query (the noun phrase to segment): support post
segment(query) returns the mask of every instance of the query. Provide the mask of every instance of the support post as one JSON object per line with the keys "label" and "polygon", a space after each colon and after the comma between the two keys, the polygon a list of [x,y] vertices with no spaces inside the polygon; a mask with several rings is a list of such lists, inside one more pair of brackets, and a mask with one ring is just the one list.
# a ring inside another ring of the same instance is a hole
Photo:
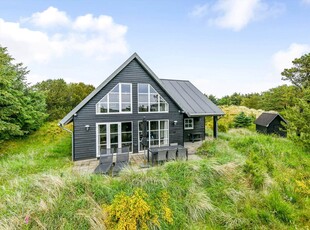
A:
{"label": "support post", "polygon": [[216,138],[218,137],[218,123],[217,120],[218,122],[218,117],[217,116],[213,116],[213,137]]}

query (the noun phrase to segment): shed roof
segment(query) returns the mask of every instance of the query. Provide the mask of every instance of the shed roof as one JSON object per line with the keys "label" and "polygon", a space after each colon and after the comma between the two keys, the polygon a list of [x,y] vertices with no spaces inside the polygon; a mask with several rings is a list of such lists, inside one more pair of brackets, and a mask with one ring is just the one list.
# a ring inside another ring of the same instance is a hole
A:
{"label": "shed roof", "polygon": [[265,126],[263,127],[268,127],[272,122],[275,118],[279,116],[283,121],[283,122],[287,123],[287,121],[278,113],[265,112],[263,113],[258,117],[254,123],[258,125]]}
{"label": "shed roof", "polygon": [[174,98],[185,113],[189,116],[197,116],[218,115],[224,115],[224,112],[211,101],[200,91],[190,82],[186,80],[161,79],[164,86],[170,95]]}

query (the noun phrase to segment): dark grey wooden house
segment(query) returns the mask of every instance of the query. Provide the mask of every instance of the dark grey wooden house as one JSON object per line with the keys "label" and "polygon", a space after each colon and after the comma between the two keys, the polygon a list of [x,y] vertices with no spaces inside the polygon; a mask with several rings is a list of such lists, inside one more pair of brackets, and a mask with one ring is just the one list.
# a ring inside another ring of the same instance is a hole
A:
{"label": "dark grey wooden house", "polygon": [[131,57],[127,60],[77,106],[60,121],[59,125],[62,127],[73,121],[72,146],[73,144],[72,153],[73,160],[85,159],[99,157],[101,150],[107,148],[113,150],[125,146],[129,146],[131,153],[137,153],[143,150],[141,142],[142,134],[142,121],[145,116],[147,123],[148,147],[169,145],[171,143],[177,143],[182,146],[186,142],[205,138],[205,116],[214,116],[214,135],[217,136],[217,117],[225,114],[206,97],[193,85],[189,81],[160,79],[153,72],[135,52]]}
{"label": "dark grey wooden house", "polygon": [[257,132],[258,132],[266,134],[276,134],[281,136],[286,137],[286,130],[283,124],[284,123],[286,124],[287,122],[280,114],[276,113],[272,113],[264,112],[258,117],[254,123],[256,124],[256,128]]}

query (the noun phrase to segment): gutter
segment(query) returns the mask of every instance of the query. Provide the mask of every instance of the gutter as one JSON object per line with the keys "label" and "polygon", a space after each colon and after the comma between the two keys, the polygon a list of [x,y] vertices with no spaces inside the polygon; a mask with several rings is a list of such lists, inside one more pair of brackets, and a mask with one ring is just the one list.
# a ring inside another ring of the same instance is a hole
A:
{"label": "gutter", "polygon": [[70,130],[64,127],[62,123],[58,123],[58,126],[62,129],[70,133],[71,133],[72,145],[72,155],[71,153],[72,157],[72,161],[74,161],[73,156],[74,149],[73,142],[74,144],[73,140],[74,142],[73,137],[73,131]]}

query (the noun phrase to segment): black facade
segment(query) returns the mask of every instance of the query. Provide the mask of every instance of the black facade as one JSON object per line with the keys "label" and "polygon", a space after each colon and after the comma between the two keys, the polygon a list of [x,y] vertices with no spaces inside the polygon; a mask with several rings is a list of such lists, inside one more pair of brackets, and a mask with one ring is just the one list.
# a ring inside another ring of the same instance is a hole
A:
{"label": "black facade", "polygon": [[[184,145],[183,132],[183,115],[180,111],[180,108],[152,77],[140,64],[135,58],[123,69],[102,89],[91,99],[73,116],[74,128],[73,159],[78,160],[92,158],[96,158],[96,123],[113,122],[127,121],[132,123],[133,152],[138,153],[138,122],[143,120],[143,116],[148,120],[162,120],[164,119],[169,120],[169,143],[177,143],[181,145]],[[96,115],[96,103],[102,99],[112,88],[119,83],[132,83],[132,114],[100,114]],[[169,112],[147,113],[138,113],[138,98],[137,87],[138,83],[146,83],[151,85],[166,101],[169,105]],[[89,131],[85,130],[85,126],[89,126]]]}
{"label": "black facade", "polygon": [[[201,117],[192,117],[194,124],[194,125],[193,129],[185,129],[184,127],[184,142],[192,142],[202,140],[206,139],[205,138],[205,117],[203,116]],[[190,118],[188,116],[184,115],[184,119]]]}

